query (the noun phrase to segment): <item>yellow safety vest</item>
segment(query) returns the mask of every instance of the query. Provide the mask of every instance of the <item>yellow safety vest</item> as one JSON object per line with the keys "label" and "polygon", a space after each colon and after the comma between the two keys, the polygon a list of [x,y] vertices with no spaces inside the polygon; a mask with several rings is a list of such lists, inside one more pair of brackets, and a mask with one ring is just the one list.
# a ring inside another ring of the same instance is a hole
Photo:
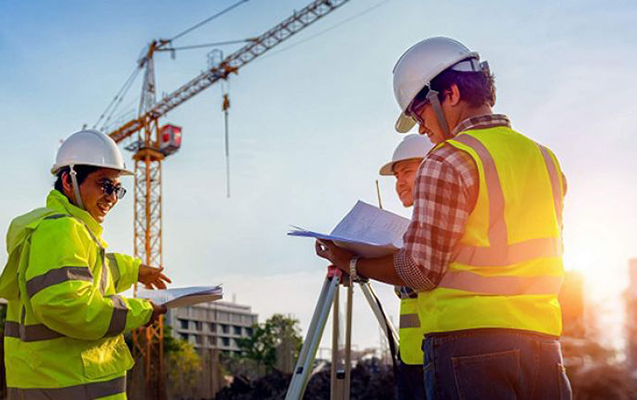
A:
{"label": "yellow safety vest", "polygon": [[101,226],[86,212],[72,205],[60,192],[53,190],[47,198],[47,207],[35,210],[13,220],[7,236],[8,261],[0,280],[0,296],[8,300],[7,317],[4,342],[6,374],[9,399],[125,399],[125,372],[133,366],[133,360],[121,334],[146,324],[152,313],[152,306],[147,300],[123,298],[115,294],[128,289],[137,280],[140,260],[125,255],[104,253],[106,245],[101,239]]}
{"label": "yellow safety vest", "polygon": [[418,311],[418,298],[404,298],[401,294],[400,309],[399,336],[399,345],[401,361],[405,364],[412,365],[422,365],[424,357],[423,358],[422,343],[424,333],[420,323]]}
{"label": "yellow safety vest", "polygon": [[438,286],[432,291],[419,293],[419,312],[425,333],[442,332],[482,328],[505,328],[531,331],[557,336],[561,334],[561,311],[557,296],[564,276],[561,239],[563,190],[562,173],[556,158],[550,150],[507,127],[502,126],[484,129],[468,130],[445,142],[465,152],[472,157],[478,169],[479,190],[475,207],[468,217],[465,231],[458,244],[448,269]]}

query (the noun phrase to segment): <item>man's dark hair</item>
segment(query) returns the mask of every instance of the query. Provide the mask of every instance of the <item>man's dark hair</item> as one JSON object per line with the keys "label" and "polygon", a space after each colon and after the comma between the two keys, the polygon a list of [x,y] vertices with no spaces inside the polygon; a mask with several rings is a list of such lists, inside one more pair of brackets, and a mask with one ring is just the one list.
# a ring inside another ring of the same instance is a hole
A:
{"label": "man's dark hair", "polygon": [[[454,83],[458,86],[461,100],[466,101],[471,108],[476,108],[486,104],[492,106],[495,104],[496,96],[494,77],[491,73],[477,72],[463,72],[447,69],[434,78],[431,82],[431,88],[439,92],[438,99],[442,102],[445,96],[444,92],[449,89]],[[416,95],[415,101],[420,101],[425,99],[428,90],[426,88]]]}
{"label": "man's dark hair", "polygon": [[[101,168],[95,166],[81,165],[77,165],[73,167],[76,174],[78,185],[81,185],[91,173],[96,171]],[[57,173],[57,178],[54,184],[54,189],[64,194],[62,176],[65,173],[70,174],[70,167],[66,166],[59,169]]]}

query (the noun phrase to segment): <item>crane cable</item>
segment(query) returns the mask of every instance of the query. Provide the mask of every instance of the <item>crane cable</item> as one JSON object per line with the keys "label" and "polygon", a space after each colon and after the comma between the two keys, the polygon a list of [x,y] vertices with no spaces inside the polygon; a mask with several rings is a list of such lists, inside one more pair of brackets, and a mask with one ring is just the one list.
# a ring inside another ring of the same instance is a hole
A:
{"label": "crane cable", "polygon": [[222,85],[223,98],[222,109],[224,113],[225,144],[226,171],[226,180],[227,198],[230,198],[230,165],[229,142],[229,126],[228,122],[229,115],[228,111],[230,107],[229,94],[229,89]]}
{"label": "crane cable", "polygon": [[168,40],[168,42],[171,42],[202,26],[207,23],[216,18],[217,18],[242,4],[250,0],[241,0],[221,11],[185,30]]}
{"label": "crane cable", "polygon": [[335,24],[330,27],[319,32],[304,39],[290,45],[277,51],[275,51],[260,57],[256,62],[261,61],[270,57],[278,54],[323,35],[348,23],[353,21],[386,4],[392,0],[382,0],[377,3],[352,16],[345,19]]}
{"label": "crane cable", "polygon": [[116,95],[103,112],[93,126],[93,129],[96,129],[100,122],[104,121],[102,128],[106,126],[121,103],[126,94],[134,82],[138,75],[141,69],[139,66],[136,66],[134,70],[124,84],[117,93]]}

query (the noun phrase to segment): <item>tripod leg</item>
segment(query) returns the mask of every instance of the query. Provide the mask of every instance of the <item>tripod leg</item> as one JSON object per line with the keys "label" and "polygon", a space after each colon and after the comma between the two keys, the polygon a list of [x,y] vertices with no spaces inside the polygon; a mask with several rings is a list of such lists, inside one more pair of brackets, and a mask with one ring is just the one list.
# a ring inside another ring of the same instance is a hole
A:
{"label": "tripod leg", "polygon": [[330,381],[330,399],[335,400],[339,398],[338,393],[342,390],[338,374],[339,372],[341,361],[339,350],[340,340],[340,314],[339,310],[340,300],[340,287],[337,287],[333,302],[332,325],[332,357]]}
{"label": "tripod leg", "polygon": [[359,282],[360,287],[371,308],[379,323],[385,332],[389,332],[393,337],[395,343],[399,343],[399,338],[395,328],[389,319],[387,318],[379,307],[379,305],[377,301],[377,297],[374,291],[369,282]]}
{"label": "tripod leg", "polygon": [[351,345],[352,323],[353,294],[353,282],[350,281],[350,283],[347,289],[347,308],[346,325],[345,348],[345,373],[342,400],[349,400],[350,396],[351,370]]}
{"label": "tripod leg", "polygon": [[287,400],[302,400],[310,376],[311,370],[325,326],[339,283],[339,278],[335,276],[326,278],[324,283],[305,339],[285,398]]}

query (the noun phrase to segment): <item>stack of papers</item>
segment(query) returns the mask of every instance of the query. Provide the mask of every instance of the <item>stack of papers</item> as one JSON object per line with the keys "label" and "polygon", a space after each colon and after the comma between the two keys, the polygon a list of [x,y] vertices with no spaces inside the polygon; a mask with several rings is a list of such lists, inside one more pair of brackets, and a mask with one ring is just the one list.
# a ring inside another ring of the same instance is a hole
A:
{"label": "stack of papers", "polygon": [[408,227],[410,220],[361,201],[358,201],[351,211],[342,219],[329,235],[306,230],[298,227],[293,227],[288,235],[292,236],[309,237],[334,241],[336,245],[347,249],[361,256],[369,258],[379,257],[394,253],[403,246],[403,236]]}
{"label": "stack of papers", "polygon": [[184,307],[201,303],[218,300],[223,297],[223,291],[221,286],[199,286],[195,287],[179,288],[170,289],[156,290],[138,289],[138,297],[150,300],[157,304],[164,305],[168,308],[173,308]]}

